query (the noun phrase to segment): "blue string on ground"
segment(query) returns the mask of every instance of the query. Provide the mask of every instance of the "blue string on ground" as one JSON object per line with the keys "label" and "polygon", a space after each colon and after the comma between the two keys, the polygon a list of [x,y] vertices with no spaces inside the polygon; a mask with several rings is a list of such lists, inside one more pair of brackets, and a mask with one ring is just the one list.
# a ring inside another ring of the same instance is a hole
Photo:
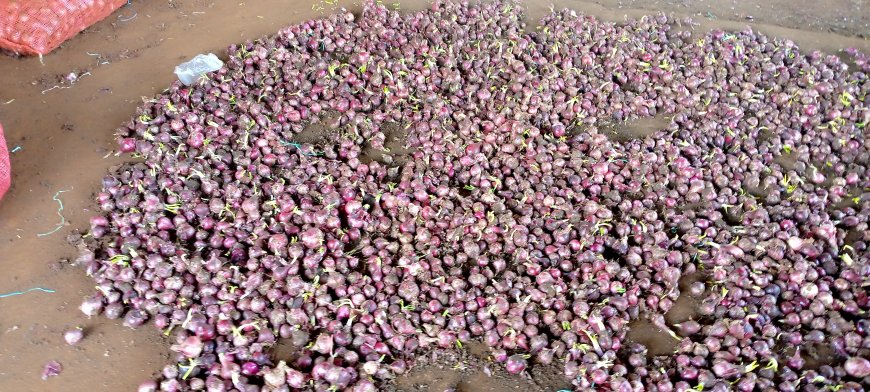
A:
{"label": "blue string on ground", "polygon": [[291,146],[296,148],[301,153],[304,155],[309,156],[319,156],[322,154],[319,152],[308,152],[303,148],[301,144],[294,142],[287,142],[282,140],[278,142],[284,146]]}
{"label": "blue string on ground", "polygon": [[38,237],[48,236],[60,230],[66,222],[64,217],[61,213],[64,208],[62,201],[58,198],[61,193],[67,192],[70,190],[60,190],[53,196],[53,200],[57,201],[59,205],[57,212],[58,216],[60,216],[61,220],[55,228],[49,232],[37,234]]}
{"label": "blue string on ground", "polygon": [[34,291],[39,291],[49,293],[54,293],[57,291],[50,289],[48,289],[40,287],[35,287],[22,291],[13,292],[2,294],[0,294],[0,298],[5,298],[20,295],[26,294],[26,293]]}

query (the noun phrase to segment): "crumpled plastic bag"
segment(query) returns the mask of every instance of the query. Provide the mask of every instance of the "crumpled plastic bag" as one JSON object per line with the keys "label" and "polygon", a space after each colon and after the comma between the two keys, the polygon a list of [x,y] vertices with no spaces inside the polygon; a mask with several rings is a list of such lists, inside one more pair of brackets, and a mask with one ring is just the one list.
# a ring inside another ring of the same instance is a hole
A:
{"label": "crumpled plastic bag", "polygon": [[207,54],[209,55],[199,54],[189,61],[176,66],[174,72],[182,83],[188,86],[194,84],[203,75],[209,72],[216,71],[223,67],[224,63],[215,55],[212,53]]}

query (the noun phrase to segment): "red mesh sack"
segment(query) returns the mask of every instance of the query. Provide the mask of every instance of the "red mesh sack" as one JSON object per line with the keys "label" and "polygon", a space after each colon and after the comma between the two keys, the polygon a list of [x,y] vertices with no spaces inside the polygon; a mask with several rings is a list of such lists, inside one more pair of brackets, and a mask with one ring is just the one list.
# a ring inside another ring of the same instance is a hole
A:
{"label": "red mesh sack", "polygon": [[76,34],[107,16],[127,2],[127,0],[0,0],[0,48],[21,54],[41,55],[49,53],[62,43]]}
{"label": "red mesh sack", "polygon": [[11,184],[11,166],[8,152],[4,137],[2,125],[0,125],[0,198],[1,200]]}

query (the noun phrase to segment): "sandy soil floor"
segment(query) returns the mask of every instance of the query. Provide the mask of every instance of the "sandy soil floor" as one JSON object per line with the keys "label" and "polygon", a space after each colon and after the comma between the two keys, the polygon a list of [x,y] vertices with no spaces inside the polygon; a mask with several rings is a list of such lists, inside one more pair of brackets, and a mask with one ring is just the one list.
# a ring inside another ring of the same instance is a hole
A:
{"label": "sandy soil floor", "polygon": [[[13,186],[0,207],[0,294],[39,286],[56,292],[35,292],[0,299],[0,391],[128,391],[157,372],[169,360],[167,340],[151,326],[134,331],[121,326],[120,321],[85,317],[77,308],[82,298],[94,290],[92,281],[81,270],[70,265],[76,249],[65,241],[69,234],[84,230],[94,208],[93,197],[106,170],[122,161],[114,155],[113,130],[131,116],[142,99],[160,91],[172,81],[174,66],[198,53],[214,52],[220,56],[228,44],[272,33],[282,26],[331,12],[339,6],[295,0],[166,0],[158,1],[134,1],[43,59],[0,56],[0,116],[12,154]],[[558,4],[614,21],[657,12],[694,17],[704,30],[715,27],[734,30],[749,27],[766,34],[793,39],[805,50],[819,49],[833,54],[849,46],[870,52],[870,43],[862,37],[870,35],[870,4],[863,0],[790,0],[754,1],[627,0],[565,1]],[[550,388],[557,384],[533,385],[524,380],[504,376],[488,377],[492,369],[455,367],[467,360],[432,356],[432,367],[416,372],[396,385],[401,390],[422,390],[422,385],[430,385],[432,391],[453,388],[464,391],[531,390]],[[79,346],[71,347],[62,342],[63,331],[81,325],[87,336]],[[54,359],[64,366],[62,375],[43,382],[39,375],[45,362]],[[527,4],[530,24],[549,10],[549,3]],[[425,7],[425,1],[401,1],[403,11]],[[484,364],[485,354],[470,353],[472,363]],[[655,334],[652,330],[640,329],[636,335]],[[77,78],[74,84],[65,79],[73,72]],[[339,5],[357,9],[350,1]],[[62,219],[62,228],[52,232]]]}

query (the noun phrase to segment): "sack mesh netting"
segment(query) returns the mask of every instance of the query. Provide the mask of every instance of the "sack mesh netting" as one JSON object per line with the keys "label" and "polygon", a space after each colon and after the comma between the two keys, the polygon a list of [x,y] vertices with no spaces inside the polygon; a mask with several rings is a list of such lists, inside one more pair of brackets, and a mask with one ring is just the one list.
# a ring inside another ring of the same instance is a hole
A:
{"label": "sack mesh netting", "polygon": [[42,55],[50,52],[71,37],[107,16],[127,2],[127,0],[0,0],[0,47],[19,54]]}

